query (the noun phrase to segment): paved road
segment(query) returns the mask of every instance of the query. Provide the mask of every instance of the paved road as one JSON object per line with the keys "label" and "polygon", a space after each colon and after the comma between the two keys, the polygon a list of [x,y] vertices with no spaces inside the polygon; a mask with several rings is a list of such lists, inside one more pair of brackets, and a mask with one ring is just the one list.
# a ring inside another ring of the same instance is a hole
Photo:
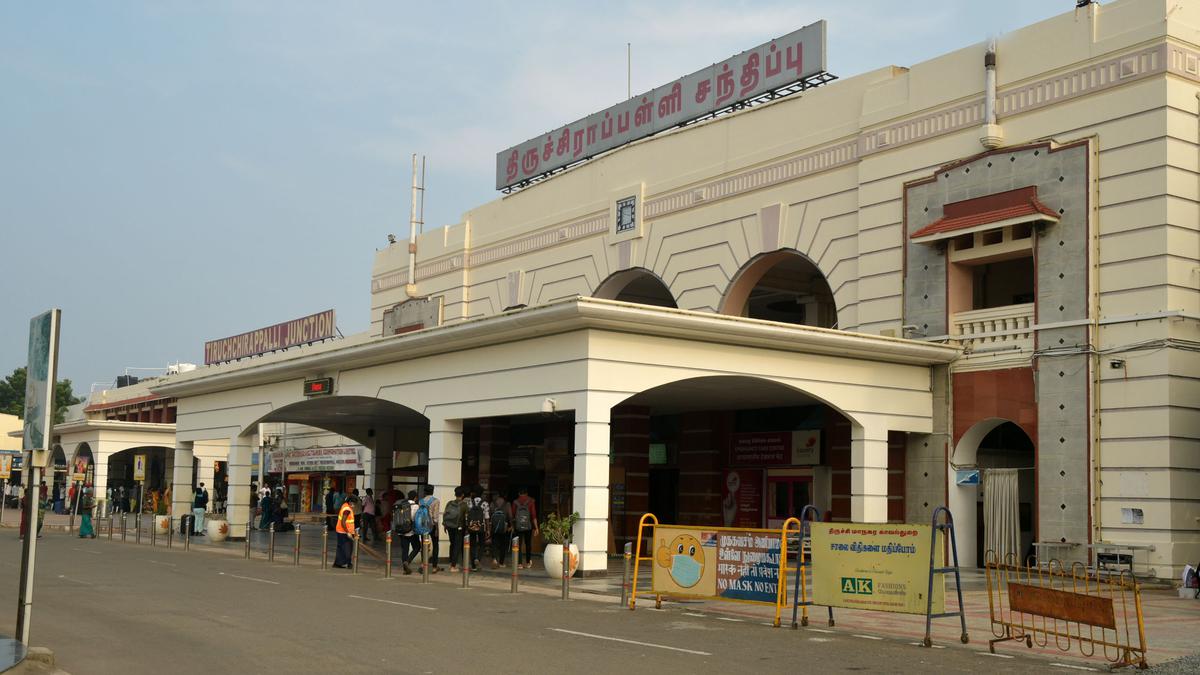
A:
{"label": "paved road", "polygon": [[[611,598],[583,597],[565,603],[541,588],[510,596],[503,581],[480,578],[466,591],[448,579],[422,586],[416,576],[391,579],[253,560],[214,552],[170,550],[48,533],[40,542],[32,643],[54,649],[62,668],[76,675],[152,673],[174,675],[229,672],[458,673],[586,672],[591,673],[842,672],[846,671],[1045,672],[1050,662],[1022,656],[1000,659],[958,646],[929,650],[898,640],[785,629],[680,609],[629,612],[618,608]],[[20,550],[15,531],[0,530],[0,607],[15,608]],[[12,633],[14,622],[11,612],[0,621],[0,632]]]}

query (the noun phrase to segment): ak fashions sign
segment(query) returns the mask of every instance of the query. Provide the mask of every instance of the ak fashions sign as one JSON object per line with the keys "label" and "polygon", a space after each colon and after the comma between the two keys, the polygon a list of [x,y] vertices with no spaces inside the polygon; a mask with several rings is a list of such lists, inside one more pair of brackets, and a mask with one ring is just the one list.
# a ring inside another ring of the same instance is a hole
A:
{"label": "ak fashions sign", "polygon": [[[903,524],[811,523],[814,603],[826,606],[925,615],[930,590],[932,526]],[[932,579],[932,613],[945,612],[945,583],[942,574]],[[944,535],[939,530],[933,565],[938,567],[944,566]]]}
{"label": "ak fashions sign", "polygon": [[334,337],[336,333],[335,311],[331,309],[316,314],[248,332],[239,335],[205,342],[205,364],[210,365],[310,343]]}
{"label": "ak fashions sign", "polygon": [[699,118],[826,71],[825,24],[822,20],[599,112],[497,153],[496,189],[502,189],[639,139]]}

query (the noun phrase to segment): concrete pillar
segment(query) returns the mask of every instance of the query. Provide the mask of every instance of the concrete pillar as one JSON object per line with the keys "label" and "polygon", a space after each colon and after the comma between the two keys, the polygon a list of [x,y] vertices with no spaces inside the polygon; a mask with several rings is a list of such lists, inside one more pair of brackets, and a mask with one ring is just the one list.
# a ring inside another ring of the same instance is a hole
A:
{"label": "concrete pillar", "polygon": [[887,523],[888,477],[888,439],[887,429],[881,425],[864,426],[854,423],[851,432],[851,521],[859,523]]}
{"label": "concrete pillar", "polygon": [[[429,484],[434,486],[434,493],[444,509],[445,505],[454,498],[454,489],[462,483],[462,420],[431,420],[429,436],[428,475]],[[449,555],[449,539],[444,532],[439,532],[439,556]]]}
{"label": "concrete pillar", "polygon": [[173,454],[173,466],[171,492],[172,496],[171,513],[174,518],[191,513],[193,485],[193,443],[185,441],[178,441]]}
{"label": "concrete pillar", "polygon": [[241,540],[247,536],[250,516],[250,482],[252,447],[252,438],[240,436],[230,439],[227,469],[228,483],[226,503],[226,517],[229,527],[230,539]]}
{"label": "concrete pillar", "polygon": [[108,486],[108,459],[111,453],[105,451],[102,443],[98,441],[92,451],[93,471],[93,495],[97,504],[96,514],[100,517],[106,516],[111,509],[111,505],[108,500],[107,490]]}
{"label": "concrete pillar", "polygon": [[611,406],[598,398],[589,397],[585,405],[575,410],[575,443],[573,504],[581,516],[574,529],[574,540],[580,551],[580,570],[583,575],[604,575],[607,571],[607,558],[609,525],[610,425]]}

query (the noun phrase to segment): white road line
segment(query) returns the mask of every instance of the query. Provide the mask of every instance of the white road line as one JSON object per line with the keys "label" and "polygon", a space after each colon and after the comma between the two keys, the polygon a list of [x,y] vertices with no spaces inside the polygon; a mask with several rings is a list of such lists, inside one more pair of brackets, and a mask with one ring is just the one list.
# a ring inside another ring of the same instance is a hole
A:
{"label": "white road line", "polygon": [[807,641],[813,642],[824,643],[833,642],[833,638],[826,638],[810,637]]}
{"label": "white road line", "polygon": [[743,622],[744,619],[729,617],[717,617],[718,620],[733,622]]}
{"label": "white road line", "polygon": [[76,547],[71,550],[83,552],[94,555],[98,555],[102,554],[98,551],[95,551],[87,549],[79,548]]}
{"label": "white road line", "polygon": [[701,613],[687,612],[683,612],[683,615],[687,616],[696,617],[706,617],[706,615]]}
{"label": "white road line", "polygon": [[855,634],[852,636],[864,639],[875,640],[883,640],[883,638],[878,636],[874,636],[861,634]]}
{"label": "white road line", "polygon": [[256,578],[224,573],[225,572],[218,572],[219,575],[229,576],[230,577],[240,579],[247,580],[275,585],[279,585],[280,582]]}
{"label": "white road line", "polygon": [[548,630],[573,635],[597,639],[660,649],[702,656],[712,656],[712,653],[669,646],[631,640],[609,636],[605,636],[581,632],[557,628],[548,628]]}
{"label": "white road line", "polygon": [[355,595],[350,595],[347,597],[358,599],[408,607],[432,611],[434,611],[438,608],[388,600]]}
{"label": "white road line", "polygon": [[1099,672],[1098,669],[1089,667],[1076,665],[1057,663],[1051,663],[1050,665],[1058,667],[1079,670],[1095,672]]}
{"label": "white road line", "polygon": [[823,633],[831,634],[836,631],[830,630],[810,627],[806,627],[803,629],[816,632]]}
{"label": "white road line", "polygon": [[1012,655],[1002,654],[987,652],[977,651],[976,654],[982,656],[1008,659],[1012,659],[1015,657]]}

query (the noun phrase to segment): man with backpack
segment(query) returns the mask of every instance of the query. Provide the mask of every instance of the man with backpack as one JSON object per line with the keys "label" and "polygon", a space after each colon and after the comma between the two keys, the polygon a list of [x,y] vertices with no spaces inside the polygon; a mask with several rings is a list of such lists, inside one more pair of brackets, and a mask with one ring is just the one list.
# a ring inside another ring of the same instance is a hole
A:
{"label": "man with backpack", "polygon": [[524,549],[524,563],[521,563],[521,554],[518,550],[518,566],[528,569],[532,569],[532,537],[539,533],[537,521],[536,503],[534,499],[528,495],[527,488],[521,487],[519,491],[519,495],[513,504],[512,513],[513,530],[520,539],[520,543]]}
{"label": "man with backpack", "polygon": [[508,506],[503,496],[497,494],[489,512],[491,517],[489,531],[491,540],[492,560],[493,568],[504,567],[510,543],[510,529]]}
{"label": "man with backpack", "polygon": [[209,496],[208,492],[205,488],[205,484],[201,482],[195,493],[193,501],[193,536],[203,536],[205,529],[205,516],[209,500]]}
{"label": "man with backpack", "polygon": [[[416,489],[408,492],[408,499],[402,498],[396,502],[392,513],[393,533],[399,537],[403,573],[407,576],[411,574],[410,564],[419,552],[419,540],[415,525],[416,521],[416,515],[419,509]],[[428,511],[423,517],[428,519]]]}
{"label": "man with backpack", "polygon": [[440,520],[440,501],[434,495],[434,489],[433,485],[425,484],[424,489],[424,496],[418,504],[417,510],[414,516],[414,530],[419,538],[428,536],[431,541],[431,558],[428,562],[432,574],[440,571],[439,562],[439,540],[438,527]]}
{"label": "man with backpack", "polygon": [[445,506],[442,516],[442,523],[450,539],[450,556],[449,568],[451,573],[455,573],[462,562],[462,550],[466,504],[464,497],[465,490],[460,486],[455,488],[454,493],[455,498]]}
{"label": "man with backpack", "polygon": [[466,503],[466,514],[463,532],[463,536],[469,541],[470,551],[470,560],[463,559],[462,565],[470,564],[473,571],[479,571],[479,560],[482,553],[484,539],[488,532],[489,512],[489,504],[482,498],[482,487],[477,485],[471,488],[470,497]]}

